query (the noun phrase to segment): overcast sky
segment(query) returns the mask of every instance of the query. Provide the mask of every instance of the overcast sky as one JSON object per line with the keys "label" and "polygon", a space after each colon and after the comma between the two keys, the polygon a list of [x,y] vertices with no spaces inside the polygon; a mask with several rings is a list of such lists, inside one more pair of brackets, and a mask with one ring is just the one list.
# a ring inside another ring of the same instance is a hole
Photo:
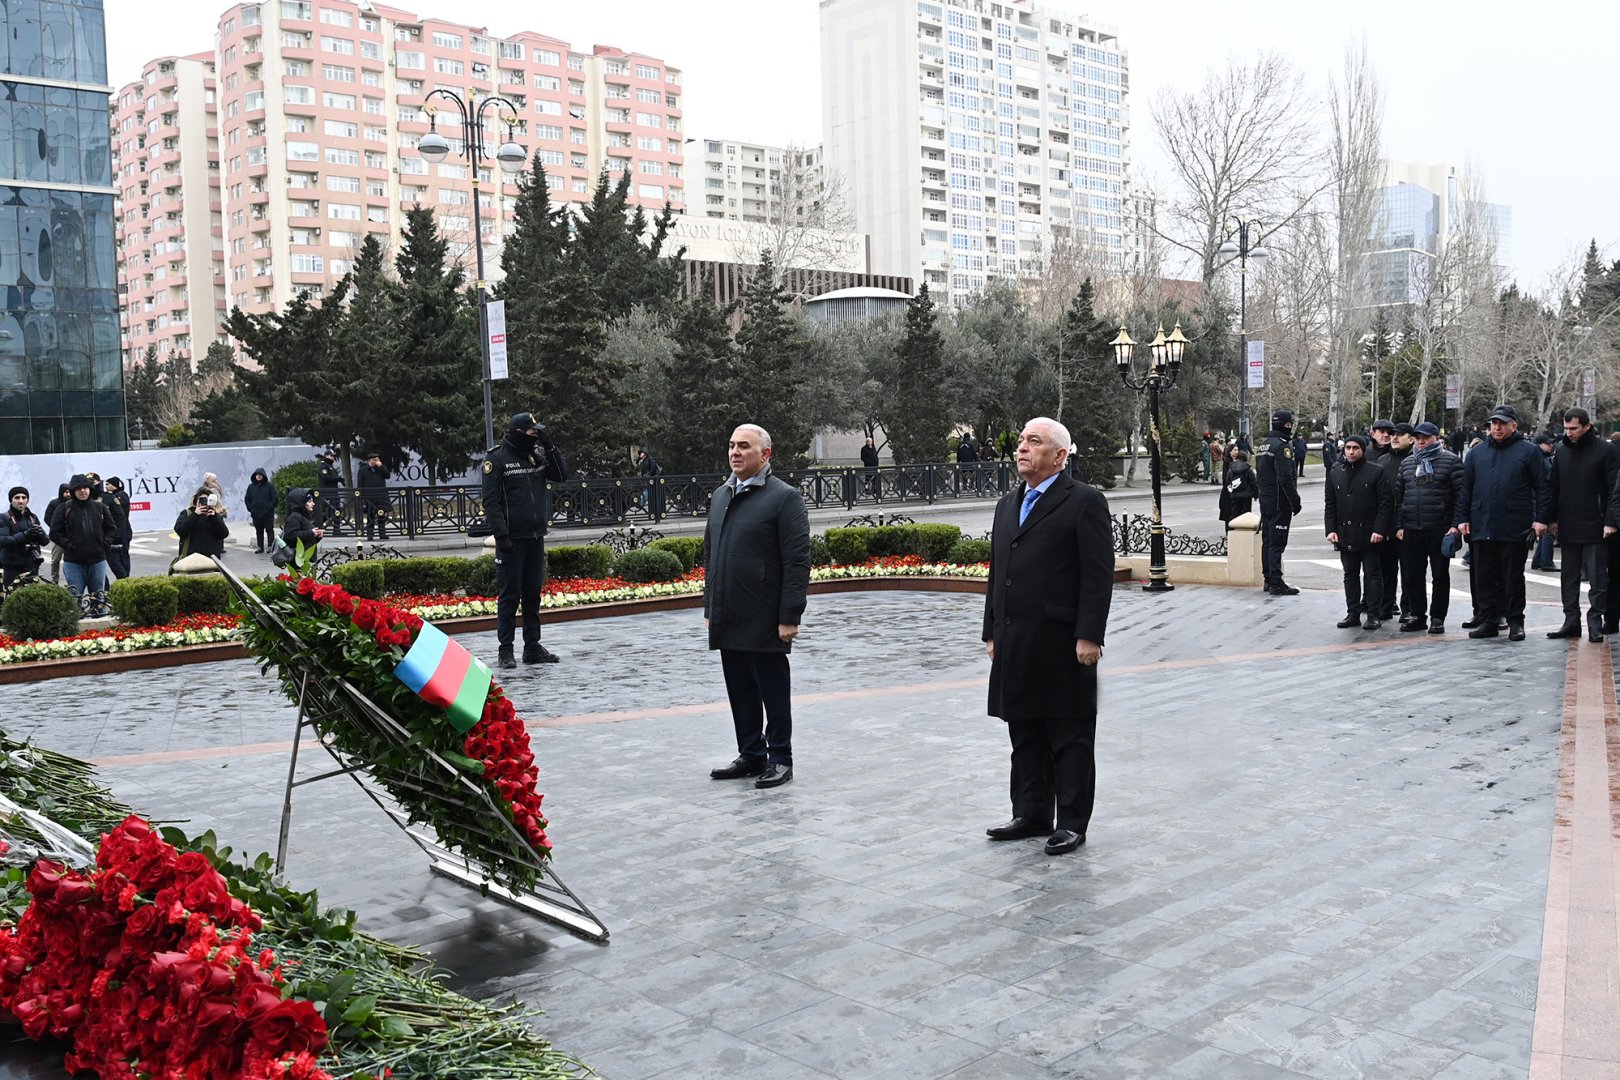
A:
{"label": "overcast sky", "polygon": [[[1285,53],[1317,88],[1340,66],[1346,46],[1364,38],[1387,93],[1386,154],[1396,159],[1478,166],[1490,199],[1512,207],[1511,263],[1521,286],[1537,291],[1559,265],[1579,255],[1594,236],[1610,260],[1620,257],[1620,146],[1604,117],[1612,110],[1614,41],[1620,34],[1620,6],[1601,0],[1544,0],[1536,5],[1483,0],[1467,5],[1424,0],[1359,0],[1333,5],[1284,0],[1242,0],[1222,5],[1200,0],[1102,0],[1090,6],[1058,2],[1050,6],[1115,25],[1130,56],[1133,107],[1132,152],[1138,170],[1159,179],[1165,158],[1152,127],[1148,104],[1160,86],[1197,86],[1209,65],[1269,48]],[[485,26],[495,36],[528,29],[563,39],[580,49],[603,43],[656,56],[684,72],[687,135],[801,144],[821,141],[818,0],[609,0],[565,5],[529,0],[437,0],[431,5],[399,0],[393,6]],[[106,0],[110,80],[115,87],[134,79],[147,59],[210,49],[221,0],[171,0],[159,9],[132,0]]]}

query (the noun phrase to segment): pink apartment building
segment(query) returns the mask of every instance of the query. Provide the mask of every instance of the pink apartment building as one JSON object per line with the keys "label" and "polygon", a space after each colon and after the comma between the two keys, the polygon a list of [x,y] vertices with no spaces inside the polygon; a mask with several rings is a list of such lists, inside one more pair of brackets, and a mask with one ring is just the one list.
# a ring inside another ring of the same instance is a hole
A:
{"label": "pink apartment building", "polygon": [[[206,177],[210,195],[184,195],[214,204],[219,213],[208,235],[218,249],[223,311],[238,307],[255,314],[280,308],[300,289],[322,294],[348,270],[366,233],[395,239],[411,206],[432,207],[457,256],[472,266],[471,166],[461,154],[461,123],[453,105],[438,97],[438,130],[454,145],[451,157],[434,167],[415,151],[428,126],[428,95],[442,87],[462,97],[500,94],[515,105],[514,138],[543,162],[557,202],[586,201],[600,171],[632,173],[631,196],[640,206],[685,208],[680,72],[656,58],[600,45],[584,53],[562,41],[526,30],[509,36],[379,5],[335,0],[266,0],[233,6],[219,18],[213,60],[215,93],[196,87],[202,112],[190,108],[185,86],[177,86],[176,124],[217,130],[206,151],[174,162],[180,175]],[[501,237],[510,222],[516,187],[491,159],[481,167],[486,265],[497,273]],[[138,269],[144,306],[150,286],[145,269],[157,253],[158,233],[124,230],[121,257],[133,293]],[[131,155],[146,154],[146,193],[152,192],[152,138],[167,139],[169,128],[149,129],[150,117],[139,112]],[[126,358],[134,359],[166,329],[132,314],[126,323]],[[196,356],[218,332],[199,327],[192,312]],[[489,150],[506,140],[505,128],[490,120]],[[185,250],[201,245],[186,216]],[[125,95],[121,94],[115,127],[122,127]],[[138,188],[134,173],[117,181]],[[181,129],[176,146],[191,146]]]}

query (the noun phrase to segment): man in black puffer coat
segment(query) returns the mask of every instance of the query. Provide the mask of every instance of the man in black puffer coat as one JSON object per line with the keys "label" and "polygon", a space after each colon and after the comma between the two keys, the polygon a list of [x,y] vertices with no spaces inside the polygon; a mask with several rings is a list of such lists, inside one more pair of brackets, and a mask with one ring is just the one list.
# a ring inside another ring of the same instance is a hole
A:
{"label": "man in black puffer coat", "polygon": [[69,588],[78,597],[85,614],[93,618],[108,615],[106,592],[109,573],[107,563],[107,555],[120,541],[120,530],[112,512],[104,502],[92,498],[92,482],[86,474],[77,474],[70,480],[71,498],[58,509],[49,529],[49,540],[62,549],[64,560],[63,573]]}
{"label": "man in black puffer coat", "polygon": [[1589,583],[1588,632],[1593,643],[1605,640],[1603,623],[1608,586],[1607,518],[1620,464],[1612,444],[1598,436],[1585,409],[1569,408],[1563,414],[1564,436],[1557,447],[1543,504],[1537,519],[1557,535],[1562,552],[1560,579],[1564,621],[1560,629],[1548,633],[1548,638],[1578,638],[1582,632],[1580,614],[1580,586],[1583,570]]}
{"label": "man in black puffer coat", "polygon": [[[1423,631],[1426,620],[1429,634],[1443,633],[1450,600],[1450,557],[1447,553],[1447,536],[1455,537],[1456,503],[1463,465],[1459,457],[1445,448],[1437,426],[1428,422],[1415,426],[1413,451],[1402,460],[1395,487],[1397,537],[1401,543],[1400,569],[1408,610],[1399,627],[1404,632]],[[1426,596],[1425,570],[1433,576],[1433,602]]]}
{"label": "man in black puffer coat", "polygon": [[488,453],[482,466],[482,499],[485,516],[496,544],[496,573],[499,590],[497,613],[498,663],[501,668],[515,668],[514,647],[517,611],[522,606],[525,663],[555,663],[559,658],[541,644],[540,602],[544,581],[545,542],[551,503],[547,483],[567,480],[567,463],[545,428],[528,411],[512,416],[506,438]]}
{"label": "man in black puffer coat", "polygon": [[1393,533],[1394,495],[1387,471],[1364,459],[1368,439],[1356,434],[1347,440],[1342,460],[1328,476],[1325,488],[1324,525],[1327,538],[1339,550],[1348,614],[1336,625],[1340,628],[1356,627],[1361,613],[1365,612],[1364,629],[1375,630],[1381,626],[1384,588],[1380,550]]}
{"label": "man in black puffer coat", "polygon": [[1540,535],[1547,527],[1535,517],[1544,501],[1546,471],[1541,452],[1519,432],[1517,412],[1509,405],[1498,405],[1489,418],[1489,437],[1465,456],[1457,510],[1459,531],[1473,540],[1473,573],[1478,576],[1479,626],[1470,632],[1470,638],[1491,638],[1499,636],[1498,619],[1505,616],[1511,642],[1524,640],[1525,586],[1525,561],[1531,534]]}
{"label": "man in black puffer coat", "polygon": [[26,487],[14,486],[9,490],[7,511],[0,518],[0,582],[8,587],[19,579],[30,579],[36,576],[42,563],[41,549],[49,539],[38,516],[33,513],[29,506],[30,493]]}

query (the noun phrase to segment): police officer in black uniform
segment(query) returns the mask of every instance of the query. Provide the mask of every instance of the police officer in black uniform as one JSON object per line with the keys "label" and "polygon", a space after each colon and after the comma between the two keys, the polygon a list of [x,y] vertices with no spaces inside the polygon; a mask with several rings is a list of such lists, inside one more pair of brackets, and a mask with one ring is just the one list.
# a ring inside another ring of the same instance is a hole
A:
{"label": "police officer in black uniform", "polygon": [[523,611],[524,663],[557,663],[559,658],[540,644],[540,597],[544,579],[544,542],[550,511],[550,494],[545,484],[567,480],[567,464],[547,431],[526,411],[512,417],[504,441],[490,450],[482,466],[482,492],[484,513],[496,543],[496,565],[499,588],[497,623],[500,668],[514,668],[515,616],[521,600]]}
{"label": "police officer in black uniform", "polygon": [[341,526],[342,506],[340,492],[344,482],[343,474],[337,463],[335,451],[328,449],[318,458],[318,484],[321,500],[319,523],[329,528],[334,536],[342,535]]}
{"label": "police officer in black uniform", "polygon": [[1294,419],[1291,411],[1280,409],[1272,413],[1270,433],[1254,452],[1262,530],[1262,565],[1266,591],[1273,596],[1297,595],[1299,590],[1287,584],[1282,574],[1282,555],[1287,545],[1292,517],[1300,513],[1302,506],[1298,493],[1292,434]]}

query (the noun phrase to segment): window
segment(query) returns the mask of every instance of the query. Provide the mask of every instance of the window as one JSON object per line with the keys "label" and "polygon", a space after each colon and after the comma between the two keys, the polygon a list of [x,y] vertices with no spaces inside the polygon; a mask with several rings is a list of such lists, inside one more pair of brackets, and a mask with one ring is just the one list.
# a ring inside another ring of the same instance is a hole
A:
{"label": "window", "polygon": [[373,151],[366,151],[364,155],[365,164],[367,168],[378,169],[382,169],[386,168],[386,157],[384,153]]}
{"label": "window", "polygon": [[551,66],[561,66],[561,60],[559,52],[548,50],[536,49],[532,55],[533,62],[538,65]]}
{"label": "window", "polygon": [[570,54],[568,61],[568,68],[572,71],[583,72],[585,69],[585,57],[578,55]]}
{"label": "window", "polygon": [[289,200],[289,215],[293,217],[314,217],[319,215],[319,203],[311,200]]}
{"label": "window", "polygon": [[310,40],[307,35],[295,32],[282,32],[281,43],[283,48],[298,49],[306,49],[310,47]]}
{"label": "window", "polygon": [[636,122],[641,126],[655,128],[662,128],[664,119],[661,114],[636,113]]}
{"label": "window", "polygon": [[367,211],[367,220],[371,222],[387,223],[389,219],[388,215],[390,211],[385,207],[369,207]]}
{"label": "window", "polygon": [[421,52],[396,49],[396,65],[402,69],[425,69],[425,54]]}
{"label": "window", "polygon": [[636,77],[644,79],[656,81],[660,79],[661,73],[657,67],[643,64],[637,64],[635,68]]}
{"label": "window", "polygon": [[284,67],[284,75],[294,77],[307,77],[310,72],[309,65],[303,61],[297,60],[290,60],[285,62]]}
{"label": "window", "polygon": [[328,218],[339,220],[361,220],[361,207],[357,205],[338,203],[328,203]]}
{"label": "window", "polygon": [[427,161],[419,157],[401,157],[399,166],[401,174],[408,175],[424,175],[428,172]]}
{"label": "window", "polygon": [[375,141],[385,143],[388,141],[387,129],[368,125],[365,129],[364,136],[367,141]]}
{"label": "window", "polygon": [[260,24],[260,8],[256,5],[243,8],[241,14],[241,22],[244,27]]}
{"label": "window", "polygon": [[243,108],[249,111],[264,109],[264,93],[262,90],[248,91],[243,98]]}
{"label": "window", "polygon": [[326,135],[342,138],[358,138],[358,125],[351,122],[327,120],[324,123],[324,131]]}
{"label": "window", "polygon": [[641,88],[637,90],[636,94],[638,102],[650,104],[658,104],[662,102],[663,96],[660,91]]}
{"label": "window", "polygon": [[563,129],[559,126],[542,124],[534,126],[533,133],[535,139],[541,141],[561,141],[563,137]]}
{"label": "window", "polygon": [[[359,53],[361,57],[381,61],[382,57],[382,46],[381,42],[362,40],[359,44]],[[373,74],[367,71],[368,75]]]}
{"label": "window", "polygon": [[339,65],[323,64],[322,70],[324,78],[329,81],[351,83],[355,81],[355,72],[353,68]]}
{"label": "window", "polygon": [[281,16],[283,20],[291,19],[302,20],[309,20],[313,18],[312,4],[306,0],[281,0]]}
{"label": "window", "polygon": [[287,161],[308,161],[312,162],[320,160],[319,146],[315,143],[296,141],[287,141]]}
{"label": "window", "polygon": [[246,156],[246,161],[249,166],[261,165],[266,163],[267,159],[267,149],[264,147],[253,147],[248,149]]}
{"label": "window", "polygon": [[440,74],[454,75],[459,76],[464,74],[465,66],[461,60],[441,57],[436,57],[434,61],[434,71]]}
{"label": "window", "polygon": [[328,175],[327,180],[327,190],[352,193],[358,193],[360,189],[360,177],[336,175]]}
{"label": "window", "polygon": [[327,148],[325,155],[327,163],[338,165],[358,166],[360,162],[360,155],[358,151],[338,148]]}
{"label": "window", "polygon": [[329,37],[323,36],[321,40],[321,47],[323,51],[346,55],[354,55],[354,43],[351,39]]}
{"label": "window", "polygon": [[368,180],[366,185],[367,189],[367,195],[374,197],[385,197],[387,193],[387,182],[379,180]]}
{"label": "window", "polygon": [[555,76],[543,75],[536,75],[534,78],[534,84],[537,89],[556,91],[560,91],[561,87],[561,79]]}
{"label": "window", "polygon": [[499,55],[501,59],[524,60],[525,50],[523,43],[517,42],[501,42],[499,46]]}
{"label": "window", "polygon": [[347,110],[352,111],[356,106],[356,97],[349,94],[343,94],[327,91],[323,93],[323,104],[329,108]]}
{"label": "window", "polygon": [[284,102],[288,104],[314,104],[314,92],[311,87],[287,83],[284,87]]}
{"label": "window", "polygon": [[285,119],[287,132],[292,133],[307,133],[310,129],[308,119],[301,117],[289,116]]}
{"label": "window", "polygon": [[291,259],[291,267],[294,272],[305,273],[324,273],[324,256],[312,254],[292,254]]}
{"label": "window", "polygon": [[570,143],[577,145],[585,145],[587,142],[587,133],[582,129],[570,128]]}
{"label": "window", "polygon": [[643,184],[638,185],[638,194],[641,198],[652,199],[662,199],[664,196],[664,190],[661,185]]}
{"label": "window", "polygon": [[466,205],[470,203],[470,194],[466,191],[455,189],[439,189],[438,197],[440,204],[457,205]]}
{"label": "window", "polygon": [[363,99],[363,111],[368,114],[373,115],[382,116],[386,115],[384,101],[381,99],[367,97]]}
{"label": "window", "polygon": [[435,30],[432,35],[432,42],[436,47],[458,50],[462,48],[462,38],[458,35]]}
{"label": "window", "polygon": [[360,239],[358,234],[345,231],[334,230],[328,233],[328,239],[332,247],[343,248],[355,248],[359,246]]}
{"label": "window", "polygon": [[322,8],[320,12],[320,21],[325,24],[346,27],[352,26],[352,15],[347,11],[340,9]]}
{"label": "window", "polygon": [[637,143],[639,149],[656,152],[661,152],[663,148],[663,140],[657,137],[645,136],[638,136]]}
{"label": "window", "polygon": [[287,184],[290,189],[306,189],[314,186],[315,175],[306,173],[292,172],[288,174]]}
{"label": "window", "polygon": [[561,115],[562,111],[562,106],[560,102],[538,99],[534,103],[536,113],[548,115]]}

